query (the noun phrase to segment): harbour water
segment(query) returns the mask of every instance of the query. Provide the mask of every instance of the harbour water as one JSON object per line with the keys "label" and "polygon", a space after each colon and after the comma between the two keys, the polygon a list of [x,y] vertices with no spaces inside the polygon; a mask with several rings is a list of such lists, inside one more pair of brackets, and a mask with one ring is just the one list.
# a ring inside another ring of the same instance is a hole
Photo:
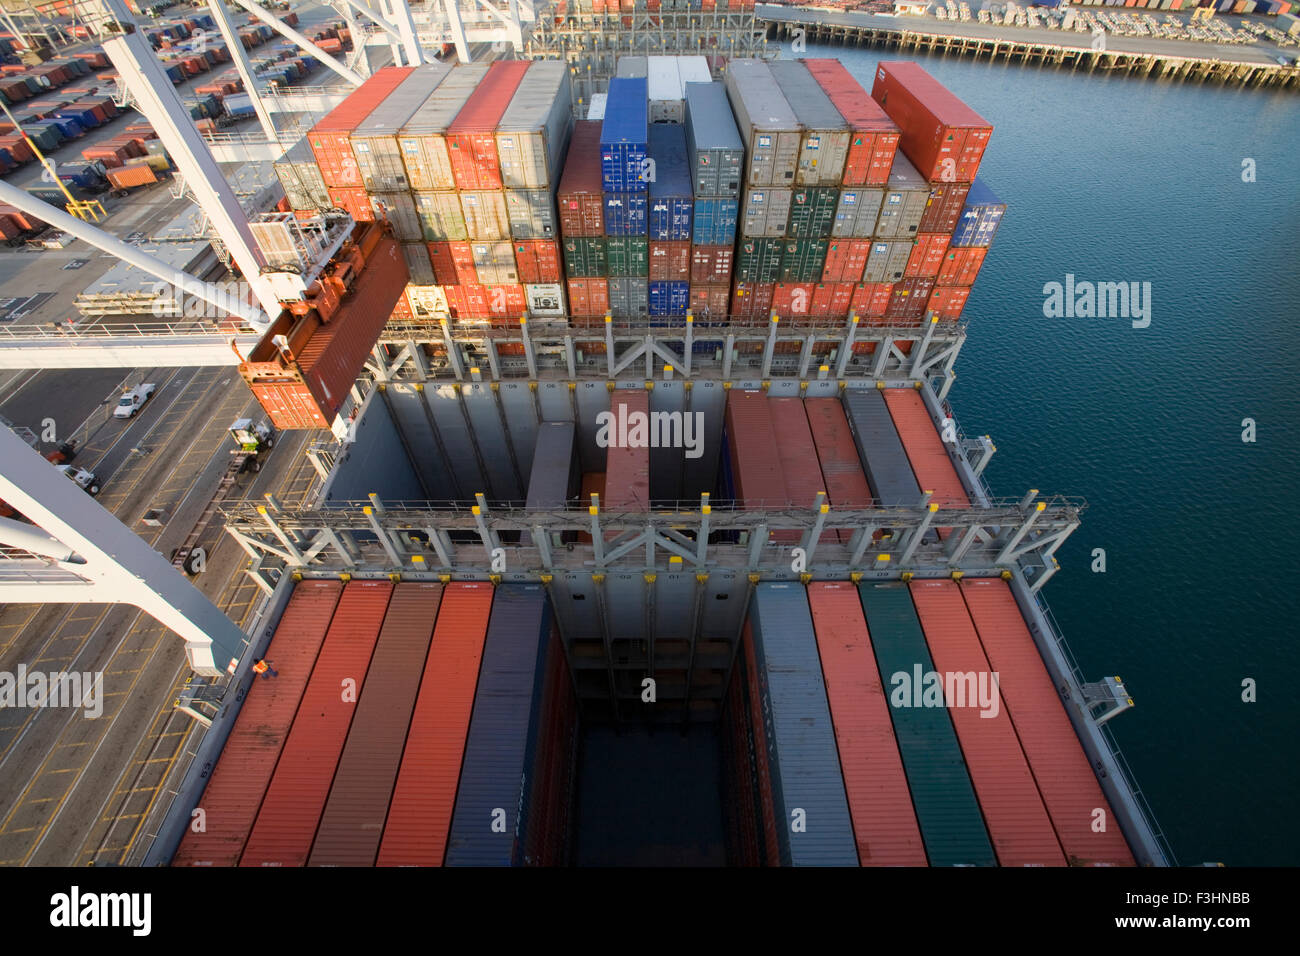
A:
{"label": "harbour water", "polygon": [[[981,172],[1009,207],[966,309],[970,330],[949,398],[966,433],[990,433],[998,448],[986,475],[996,495],[1018,495],[1030,488],[1087,497],[1083,524],[1058,554],[1063,569],[1044,591],[1087,679],[1122,676],[1137,705],[1110,724],[1181,864],[1294,865],[1300,861],[1300,761],[1300,665],[1293,498],[1300,461],[1297,324],[1300,319],[1300,104],[1292,94],[1075,74],[1036,67],[915,57],[995,126]],[[1150,283],[1150,324],[1137,317],[1046,317],[1044,286],[1071,281]],[[804,56],[837,56],[869,90],[876,61],[897,58],[884,51],[810,45]],[[1255,442],[1242,441],[1246,418],[1254,421]],[[1104,550],[1105,572],[1093,571],[1098,549]]]}

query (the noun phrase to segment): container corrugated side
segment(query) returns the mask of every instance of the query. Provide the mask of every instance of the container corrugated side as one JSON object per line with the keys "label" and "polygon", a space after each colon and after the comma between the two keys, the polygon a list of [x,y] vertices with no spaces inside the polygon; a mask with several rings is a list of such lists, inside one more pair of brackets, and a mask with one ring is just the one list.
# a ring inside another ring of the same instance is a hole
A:
{"label": "container corrugated side", "polygon": [[498,124],[496,138],[502,184],[509,189],[550,189],[559,178],[562,158],[568,142],[571,110],[570,75],[568,65],[559,61],[535,61],[531,66]]}
{"label": "container corrugated side", "polygon": [[[605,440],[606,456],[605,468],[607,493],[602,502],[602,511],[609,513],[630,513],[647,511],[651,503],[649,445],[633,446],[629,444],[626,426],[649,414],[649,396],[643,389],[616,389],[611,395],[611,420]],[[612,532],[607,532],[607,538],[618,537]],[[601,436],[598,431],[598,446]]]}
{"label": "container corrugated side", "polygon": [[629,237],[634,236],[647,237],[648,222],[647,217],[649,201],[647,191],[635,191],[633,192],[608,192],[603,195],[605,227],[607,236]]}
{"label": "container corrugated side", "polygon": [[323,180],[328,187],[362,187],[360,172],[350,142],[351,133],[384,99],[410,75],[412,68],[386,67],[376,72],[308,132],[307,137],[317,161]]}
{"label": "container corrugated side", "polygon": [[243,866],[304,866],[306,861],[357,706],[340,691],[349,679],[362,688],[393,587],[391,581],[353,581],[345,586],[263,802],[239,863]]}
{"label": "container corrugated side", "polygon": [[449,582],[445,587],[389,810],[377,859],[379,866],[442,866],[444,858],[469,727],[493,595],[493,586],[486,582]]}
{"label": "container corrugated side", "polygon": [[880,389],[847,389],[843,396],[844,408],[863,467],[875,499],[885,507],[913,507],[919,502],[921,492],[911,468],[908,458]]}
{"label": "container corrugated side", "polygon": [[[777,440],[767,399],[763,392],[732,388],[727,394],[725,418],[726,435],[737,502],[742,507],[748,509],[785,509],[788,500],[783,471],[779,458],[771,454]],[[794,531],[772,532],[772,540],[787,540]]]}
{"label": "container corrugated side", "polygon": [[352,722],[309,857],[310,866],[372,866],[376,860],[441,599],[443,587],[439,582],[407,582],[395,586]]}
{"label": "container corrugated side", "polygon": [[787,188],[749,188],[744,192],[739,211],[739,230],[742,237],[749,238],[777,238],[785,236],[790,217],[793,191]]}
{"label": "container corrugated side", "polygon": [[467,236],[471,240],[511,240],[510,221],[506,203],[506,193],[497,190],[485,191],[461,191],[459,195]]}
{"label": "container corrugated side", "polygon": [[[795,397],[769,397],[769,411],[777,441],[774,449],[781,466],[787,495],[792,508],[805,510],[811,513],[817,502],[818,494],[826,491],[826,484],[821,472],[814,442],[802,399]],[[828,543],[837,539],[836,531],[823,532],[821,540]]]}
{"label": "container corrugated side", "polygon": [[929,199],[918,226],[918,233],[945,233],[951,236],[961,217],[970,188],[970,184],[954,183],[939,183],[930,185]]}
{"label": "container corrugated side", "polygon": [[910,238],[916,235],[929,198],[929,186],[913,166],[901,154],[896,157],[889,181],[885,188],[881,210],[874,234],[878,238]]}
{"label": "container corrugated side", "polygon": [[446,141],[456,187],[461,190],[500,190],[502,186],[495,133],[499,122],[519,87],[530,65],[527,61],[496,61],[490,65],[487,74],[446,130]]}
{"label": "container corrugated side", "polygon": [[397,138],[411,190],[448,190],[456,188],[445,136],[446,131],[487,73],[487,64],[467,64],[458,66],[428,97],[399,132]]}
{"label": "container corrugated side", "polygon": [[[779,864],[786,866],[857,866],[858,856],[815,635],[804,587],[796,582],[767,582],[756,585],[749,616],[759,682],[774,813],[778,826]],[[805,826],[810,819],[818,821],[816,826]]]}
{"label": "container corrugated side", "polygon": [[[510,582],[499,585],[495,590],[444,862],[448,866],[509,866],[522,864],[524,825],[530,810],[525,783],[530,782],[542,693],[542,666],[551,628],[551,609],[542,585]],[[504,828],[493,827],[493,819],[505,812]]]}
{"label": "container corrugated side", "polygon": [[559,234],[554,195],[549,189],[507,189],[504,194],[508,221],[511,235],[515,240],[535,240],[555,238]]}
{"label": "container corrugated side", "polygon": [[839,191],[835,215],[830,234],[837,238],[870,238],[874,234],[885,192],[878,188],[846,188]]}
{"label": "container corrugated side", "polygon": [[853,77],[839,60],[831,59],[804,59],[804,63],[848,123],[852,131],[842,181],[844,186],[882,186],[886,183],[897,150],[900,133],[897,126]]}
{"label": "container corrugated side", "polygon": [[977,177],[969,190],[961,215],[954,229],[952,245],[962,247],[988,247],[992,243],[998,227],[1005,213],[1006,206],[983,180]]}
{"label": "container corrugated side", "polygon": [[419,66],[374,109],[351,133],[351,144],[361,177],[361,184],[370,192],[408,190],[408,179],[397,140],[399,131],[451,71],[451,65],[440,63]]}
{"label": "container corrugated side", "polygon": [[795,184],[809,186],[837,186],[841,181],[850,141],[849,124],[802,62],[795,60],[771,61],[769,67],[787,101],[796,107],[799,119],[803,126]]}
{"label": "container corrugated side", "polygon": [[600,141],[602,184],[606,193],[645,189],[644,173],[648,142],[648,109],[645,79],[629,78],[615,78],[610,80],[605,116],[602,122]]}
{"label": "container corrugated side", "polygon": [[[537,424],[537,438],[527,484],[525,506],[526,510],[551,511],[563,511],[572,497],[577,494],[579,477],[575,452],[575,427],[573,422],[544,422]],[[531,546],[532,537],[529,531],[521,531],[521,546]],[[552,545],[562,546],[561,533],[554,533]]]}
{"label": "container corrugated side", "polygon": [[795,183],[803,128],[795,111],[786,100],[765,62],[757,60],[738,59],[730,61],[724,83],[746,151],[745,183],[750,186],[792,187]]}
{"label": "container corrugated side", "polygon": [[722,83],[685,83],[685,125],[688,155],[694,192],[697,198],[737,198],[745,174],[744,146]]}
{"label": "container corrugated side", "polygon": [[877,64],[871,95],[898,125],[901,133],[899,147],[928,181],[972,183],[992,133],[992,125],[954,95],[916,63],[890,61]]}
{"label": "container corrugated side", "polygon": [[[937,673],[966,676],[966,682],[955,686],[954,693],[967,695],[946,701],[998,861],[1002,866],[1065,866],[1066,860],[1002,700],[956,581],[944,580],[913,581],[908,585]],[[979,681],[984,683],[984,691],[977,690]]]}
{"label": "container corrugated side", "polygon": [[872,494],[855,447],[850,427],[841,401],[831,398],[808,398],[804,404],[829,502],[836,510],[855,510],[871,507]]}
{"label": "container corrugated side", "polygon": [[287,151],[282,158],[274,163],[273,167],[293,210],[307,210],[328,209],[332,204],[308,139],[306,135]]}
{"label": "container corrugated side", "polygon": [[558,188],[557,201],[561,234],[565,237],[595,237],[604,235],[604,207],[600,151],[600,123],[593,121],[576,122]]}
{"label": "container corrugated side", "polygon": [[[891,701],[890,715],[930,866],[994,866],[997,862],[946,706],[893,706]],[[862,583],[858,587],[878,671],[885,682],[897,687],[894,675],[906,675],[909,681],[918,680],[935,669],[906,584],[900,582]]]}
{"label": "container corrugated side", "polygon": [[694,202],[686,154],[686,139],[682,127],[674,124],[651,125],[649,133],[649,156],[653,163],[651,178],[648,189],[649,197],[647,221],[648,236],[652,240],[691,240]]}
{"label": "container corrugated side", "polygon": [[188,828],[170,865],[176,866],[236,866],[256,817],[344,586],[341,582],[311,579],[297,582],[265,655],[280,676],[254,680],[198,804],[209,818],[202,833]]}
{"label": "container corrugated side", "polygon": [[927,866],[926,854],[892,724],[886,687],[878,670],[857,587],[848,582],[810,582],[807,591],[853,826],[859,862],[863,866]]}
{"label": "container corrugated side", "polygon": [[987,248],[976,246],[950,247],[947,251],[936,278],[937,285],[967,287],[972,286],[987,255]]}

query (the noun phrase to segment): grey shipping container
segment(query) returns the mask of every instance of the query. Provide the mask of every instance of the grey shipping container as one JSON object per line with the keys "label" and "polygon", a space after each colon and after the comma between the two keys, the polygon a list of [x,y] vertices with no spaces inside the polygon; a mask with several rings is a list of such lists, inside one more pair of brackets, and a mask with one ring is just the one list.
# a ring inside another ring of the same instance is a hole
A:
{"label": "grey shipping container", "polygon": [[803,63],[796,60],[771,61],[769,67],[788,102],[796,108],[799,119],[805,127],[801,141],[795,182],[800,185],[838,185],[843,174],[851,136],[850,126]]}
{"label": "grey shipping container", "polygon": [[766,751],[770,790],[776,824],[779,860],[781,866],[858,866],[858,856],[815,634],[804,587],[796,582],[772,582],[756,585],[748,619],[763,723],[762,742]]}
{"label": "grey shipping container", "polygon": [[785,98],[765,62],[751,59],[730,60],[724,84],[746,149],[746,183],[751,186],[792,186],[795,181],[803,128],[795,112]]}
{"label": "grey shipping container", "polygon": [[419,192],[414,194],[414,201],[424,234],[426,241],[458,241],[467,239],[466,223],[459,193],[447,191]]}
{"label": "grey shipping container", "polygon": [[920,500],[921,492],[887,406],[879,389],[845,389],[843,400],[847,419],[874,498],[885,507],[915,507]]}
{"label": "grey shipping container", "polygon": [[[575,426],[573,422],[539,422],[524,507],[529,510],[546,511],[563,511],[569,501],[580,492],[580,478],[575,443]],[[555,548],[563,545],[564,532],[553,532],[551,543]],[[532,546],[532,536],[527,530],[521,533],[521,545]]]}
{"label": "grey shipping container", "polygon": [[571,129],[571,100],[569,67],[562,61],[536,61],[529,68],[497,126],[496,141],[502,183],[506,189],[546,189],[558,181],[561,165]]}
{"label": "grey shipping container", "polygon": [[371,205],[377,219],[381,217],[385,218],[393,225],[395,237],[400,240],[410,242],[420,241],[423,237],[423,229],[410,192],[388,192],[370,195]]}
{"label": "grey shipping container", "polygon": [[904,276],[906,266],[914,246],[912,240],[873,240],[862,281],[868,283],[888,283],[900,281]]}
{"label": "grey shipping container", "polygon": [[559,234],[554,196],[549,189],[507,189],[505,193],[505,202],[511,237],[518,240],[533,240],[554,238]]}
{"label": "grey shipping container", "polygon": [[745,191],[741,204],[740,215],[740,234],[745,237],[785,237],[790,214],[793,190],[780,188],[750,188]]}
{"label": "grey shipping container", "polygon": [[648,282],[646,278],[619,277],[611,277],[608,281],[610,313],[616,318],[644,318],[648,316]]}
{"label": "grey shipping container", "polygon": [[685,122],[689,163],[695,195],[700,198],[730,198],[738,196],[744,172],[744,146],[722,83],[687,83],[685,87]]}
{"label": "grey shipping container", "polygon": [[[996,865],[996,860],[953,726],[946,707],[889,707],[890,715],[916,815],[930,866]],[[918,666],[923,674],[933,672],[933,663],[906,584],[901,582],[863,583],[858,586],[877,667],[884,677],[900,673],[912,674]]]}
{"label": "grey shipping container", "polygon": [[465,226],[469,239],[511,239],[510,223],[507,211],[504,192],[497,191],[460,192],[461,205],[465,221]]}
{"label": "grey shipping container", "polygon": [[[542,585],[509,582],[495,589],[444,860],[445,866],[509,866],[523,864],[524,822],[529,818],[528,796],[534,769],[530,764],[542,721],[545,650],[551,637],[551,611]],[[506,816],[503,830],[491,824],[502,811]]]}
{"label": "grey shipping container", "polygon": [[929,197],[929,185],[900,151],[896,155],[887,186],[884,191],[882,206],[874,235],[880,238],[901,238],[915,236]]}
{"label": "grey shipping container", "polygon": [[305,136],[286,152],[282,159],[273,164],[274,170],[283,187],[292,209],[297,210],[327,209],[334,205],[330,199],[308,140]]}
{"label": "grey shipping container", "polygon": [[644,55],[619,56],[615,75],[619,77],[636,78],[648,78],[648,57]]}
{"label": "grey shipping container", "polygon": [[786,234],[791,237],[800,238],[827,238],[831,236],[839,195],[838,190],[832,187],[812,187],[792,191],[789,219]]}
{"label": "grey shipping container", "polygon": [[459,66],[428,96],[398,133],[398,144],[411,190],[429,190],[456,189],[445,138],[446,130],[487,73],[488,65],[476,63]]}
{"label": "grey shipping container", "polygon": [[408,178],[397,140],[397,135],[451,71],[451,64],[433,63],[418,67],[369,114],[351,133],[350,141],[364,187],[370,192],[388,192],[409,189]]}
{"label": "grey shipping container", "polygon": [[470,247],[479,283],[490,285],[518,284],[518,276],[512,243],[507,241],[471,241]]}
{"label": "grey shipping container", "polygon": [[411,285],[432,285],[435,281],[427,246],[422,242],[402,243],[403,255],[407,263]]}
{"label": "grey shipping container", "polygon": [[840,189],[831,235],[836,238],[870,238],[874,233],[884,195],[883,188],[854,187]]}

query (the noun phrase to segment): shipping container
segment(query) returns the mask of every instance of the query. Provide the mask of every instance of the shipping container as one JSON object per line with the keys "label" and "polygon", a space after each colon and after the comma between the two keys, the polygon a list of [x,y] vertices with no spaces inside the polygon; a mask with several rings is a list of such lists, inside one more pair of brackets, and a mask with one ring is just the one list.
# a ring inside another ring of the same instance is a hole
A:
{"label": "shipping container", "polygon": [[145,161],[138,160],[126,164],[119,168],[107,170],[106,178],[113,189],[124,190],[135,188],[157,182],[157,178],[151,166]]}
{"label": "shipping container", "polygon": [[998,861],[1002,866],[1065,866],[1064,855],[1014,729],[1001,701],[1001,694],[968,613],[957,582],[946,580],[912,581],[908,587],[937,672],[967,676],[967,683],[955,685],[955,693],[966,698],[946,701]]}
{"label": "shipping container", "polygon": [[645,189],[645,164],[648,148],[648,119],[647,84],[645,78],[615,78],[610,80],[605,115],[601,126],[600,148],[603,190],[608,194]]}
{"label": "shipping container", "polygon": [[401,67],[386,67],[376,72],[308,132],[307,137],[317,161],[324,183],[330,188],[355,188],[363,186],[360,171],[350,144],[351,134],[389,94],[407,79],[413,68]]}
{"label": "shipping container", "polygon": [[1118,826],[1099,831],[1092,825],[1098,807],[1111,814],[1110,807],[1077,737],[1007,582],[994,578],[966,578],[960,582],[960,591],[991,668],[998,674],[1001,696],[1068,861],[1072,865],[1134,865],[1133,857]]}
{"label": "shipping container", "polygon": [[500,190],[503,185],[497,152],[496,133],[498,124],[520,85],[531,64],[526,61],[496,61],[491,64],[486,75],[447,128],[445,136],[453,174],[457,188],[463,191]]}
{"label": "shipping container", "polygon": [[792,192],[790,211],[786,235],[793,238],[822,239],[830,237],[835,220],[840,191],[829,187],[815,187],[807,189],[797,189]]}
{"label": "shipping container", "polygon": [[423,104],[452,69],[449,64],[433,63],[415,68],[406,79],[383,100],[351,133],[351,145],[363,185],[369,192],[389,192],[408,190],[409,183],[397,140],[398,133],[411,119],[416,110]]}
{"label": "shipping container", "polygon": [[[869,508],[872,504],[872,494],[855,447],[852,434],[841,401],[833,398],[805,399],[804,410],[808,420],[829,504],[835,510],[851,510]],[[848,532],[841,532],[847,540]]]}
{"label": "shipping container", "polygon": [[849,239],[847,240],[831,240],[828,245],[824,268],[821,277],[822,282],[849,283],[861,283],[870,253],[872,244],[868,239]]}
{"label": "shipping container", "polygon": [[621,277],[647,277],[649,256],[648,241],[645,236],[639,237],[612,237],[605,239],[605,246],[608,274],[610,278]]}
{"label": "shipping container", "polygon": [[943,319],[955,320],[960,318],[970,292],[968,287],[936,286],[932,292],[926,306],[926,311]]}
{"label": "shipping container", "polygon": [[820,281],[824,270],[830,240],[822,239],[791,239],[784,242],[780,269],[778,278],[780,282],[813,283]]}
{"label": "shipping container", "polygon": [[690,299],[689,313],[698,319],[712,321],[725,321],[728,315],[731,296],[731,287],[727,284],[708,284],[692,282],[689,289]]}
{"label": "shipping container", "polygon": [[881,209],[874,234],[876,238],[909,238],[916,235],[929,198],[929,186],[906,159],[899,153],[884,194]]}
{"label": "shipping container", "polygon": [[608,276],[608,266],[606,254],[606,240],[602,238],[566,238],[562,244],[565,270],[566,275],[575,278],[592,278]]}
{"label": "shipping container", "polygon": [[[930,866],[996,866],[996,860],[947,707],[916,705],[916,689],[905,701],[909,706],[892,706],[889,710],[911,797]],[[897,693],[896,675],[906,675],[912,685],[935,669],[906,584],[900,582],[862,583],[858,587],[878,671]]]}
{"label": "shipping container", "polygon": [[969,287],[973,285],[988,251],[984,247],[972,246],[973,247],[948,248],[937,276],[937,285]]}
{"label": "shipping container", "polygon": [[653,316],[685,316],[690,302],[690,289],[688,281],[658,281],[651,278],[647,285],[648,315]]}
{"label": "shipping container", "polygon": [[356,707],[340,690],[349,679],[362,688],[393,588],[391,581],[353,581],[346,585],[335,612],[240,861],[241,866],[305,866]]}
{"label": "shipping container", "polygon": [[[691,244],[687,242],[665,242],[649,241],[649,256],[648,277],[651,283],[662,282],[689,281],[691,270]],[[655,314],[652,300],[651,314]]]}
{"label": "shipping container", "polygon": [[[746,656],[752,655],[758,678],[759,709],[763,722],[763,741],[770,784],[764,789],[770,796],[778,850],[774,863],[784,866],[854,866],[859,862],[821,664],[804,586],[796,582],[769,582],[756,585],[745,628]],[[817,820],[817,826],[800,827],[794,822],[799,819]]]}
{"label": "shipping container", "polygon": [[[579,493],[581,476],[578,465],[575,424],[570,421],[544,421],[537,424],[537,435],[526,492],[525,509],[530,511],[563,512]],[[550,545],[557,548],[562,547],[566,539],[577,538],[569,533],[552,532]],[[520,544],[524,547],[532,546],[532,533],[523,530],[520,534]]]}
{"label": "shipping container", "polygon": [[740,215],[740,232],[744,238],[784,238],[790,218],[793,190],[778,188],[759,189],[746,189],[741,202]]}
{"label": "shipping container", "polygon": [[622,78],[635,78],[648,79],[648,57],[644,55],[625,55],[618,57],[616,76]]}
{"label": "shipping container", "polygon": [[812,282],[779,282],[775,284],[773,293],[771,311],[781,318],[802,318],[812,315],[813,301],[816,284]]}
{"label": "shipping container", "polygon": [[880,389],[848,389],[843,394],[844,408],[864,470],[875,499],[885,507],[913,507],[920,501],[921,491]]}
{"label": "shipping container", "polygon": [[457,241],[455,242],[434,242],[427,245],[433,271],[435,284],[446,285],[477,284],[479,280],[474,267],[474,260],[469,241]]}
{"label": "shipping container", "polygon": [[722,83],[696,83],[685,85],[685,122],[688,156],[694,193],[697,198],[737,198],[744,175],[744,148]]}
{"label": "shipping container", "polygon": [[505,193],[501,191],[485,191],[477,192],[463,191],[459,194],[467,235],[470,240],[509,240],[511,236],[510,222],[507,210]]}
{"label": "shipping container", "polygon": [[642,319],[648,317],[648,293],[647,278],[617,277],[611,276],[608,281],[609,311],[617,319]]}
{"label": "shipping container", "polygon": [[370,195],[370,204],[375,220],[385,220],[392,224],[395,237],[405,242],[423,242],[423,226],[410,193],[405,191],[374,194]]}
{"label": "shipping container", "polygon": [[775,287],[775,282],[756,282],[738,281],[734,284],[731,307],[732,320],[743,320],[749,324],[764,323],[768,320],[771,311]]}
{"label": "shipping container", "polygon": [[925,850],[894,731],[885,685],[881,679],[857,588],[849,582],[811,582],[807,591],[858,853],[859,863],[864,866],[927,866]]}
{"label": "shipping container", "polygon": [[515,260],[513,243],[506,241],[471,241],[470,245],[476,273],[480,283],[487,285],[511,285],[520,283]]}
{"label": "shipping container", "polygon": [[693,245],[691,251],[690,282],[705,285],[730,282],[734,258],[734,249],[729,245]]}
{"label": "shipping container", "polygon": [[648,56],[644,75],[647,80],[648,119],[651,124],[680,124],[682,120],[682,83],[678,67],[678,58],[670,56]]}
{"label": "shipping container", "polygon": [[694,203],[691,241],[698,245],[734,245],[737,231],[739,207],[739,201],[735,199],[711,198],[697,198]]}
{"label": "shipping container", "polygon": [[604,235],[604,200],[601,175],[600,144],[600,122],[584,121],[575,124],[570,147],[564,165],[557,196],[561,234],[566,238],[577,237],[595,237]]}
{"label": "shipping container", "polygon": [[527,312],[531,318],[563,319],[566,314],[564,287],[560,282],[529,284],[524,286],[524,294]]}
{"label": "shipping container", "polygon": [[950,239],[949,235],[929,235],[923,234],[916,237],[910,256],[905,268],[905,277],[936,277],[944,261]]}
{"label": "shipping container", "polygon": [[958,247],[987,247],[991,245],[1006,208],[984,181],[977,178],[969,190],[962,213],[953,233],[952,245]]}
{"label": "shipping container", "polygon": [[563,156],[568,143],[570,127],[571,101],[569,68],[563,61],[533,61],[497,127],[496,144],[502,182],[507,189],[537,189],[549,191],[558,180]]}
{"label": "shipping container", "polygon": [[355,220],[359,222],[368,222],[374,220],[374,210],[370,202],[370,198],[363,187],[328,187],[328,192],[331,208],[343,209]]}
{"label": "shipping container", "polygon": [[344,586],[341,582],[311,579],[297,583],[264,656],[274,665],[278,676],[270,680],[253,680],[197,805],[210,817],[201,832],[188,828],[170,864],[174,866],[236,866],[253,826]]}
{"label": "shipping container", "polygon": [[[733,388],[727,392],[725,418],[725,433],[736,503],[740,508],[782,510],[788,505],[784,474],[779,458],[771,452],[777,447],[777,438],[767,397],[762,391]],[[798,531],[770,529],[772,542],[797,543],[800,537]]]}
{"label": "shipping container", "polygon": [[729,63],[724,83],[746,152],[745,184],[752,187],[791,187],[795,185],[803,127],[794,110],[783,95],[766,62],[749,59],[733,59]]}
{"label": "shipping container", "polygon": [[925,313],[929,298],[935,285],[935,279],[928,277],[905,278],[895,282],[889,305],[886,312],[886,317],[895,320],[895,324],[905,325],[912,324],[919,325]]}
{"label": "shipping container", "polygon": [[312,211],[329,208],[332,204],[307,137],[303,137],[274,164],[274,169],[293,210]]}
{"label": "shipping container", "polygon": [[830,234],[837,238],[870,238],[874,234],[884,196],[884,190],[876,188],[840,189]]}
{"label": "shipping container", "polygon": [[734,664],[730,686],[723,700],[719,732],[723,783],[723,808],[727,836],[728,864],[734,866],[758,866],[763,864],[763,823],[759,805],[749,699],[745,655],[739,654]]}
{"label": "shipping container", "polygon": [[414,201],[423,231],[424,239],[431,242],[448,241],[462,241],[468,239],[468,232],[460,194],[449,192],[418,192],[414,194]]}
{"label": "shipping container", "polygon": [[[613,420],[609,427],[605,442],[606,495],[602,500],[602,511],[609,514],[639,513],[649,510],[651,497],[649,444],[630,445],[626,429],[639,417],[644,419],[649,413],[649,395],[643,388],[617,389],[612,392],[610,410]],[[618,537],[614,531],[606,532],[606,541]]]}
{"label": "shipping container", "polygon": [[[777,397],[768,399],[773,431],[777,440],[773,448],[781,466],[786,492],[791,508],[812,513],[817,504],[819,493],[826,492],[826,485],[820,469],[815,445],[802,399],[798,397]],[[836,532],[823,532],[821,540],[828,543],[837,539]]]}
{"label": "shipping container", "polygon": [[610,306],[608,284],[605,279],[576,279],[570,278],[567,283],[571,313],[574,317],[599,318],[609,312]]}
{"label": "shipping container", "polygon": [[871,243],[866,267],[863,276],[863,281],[869,283],[892,283],[902,280],[914,246],[910,240],[878,240]]}
{"label": "shipping container", "polygon": [[927,203],[918,226],[918,233],[946,234],[951,235],[961,217],[970,188],[970,184],[960,183],[939,183],[930,185]]}
{"label": "shipping container", "polygon": [[635,192],[608,192],[604,194],[604,212],[606,236],[648,236],[648,194],[642,190]]}
{"label": "shipping container", "polygon": [[913,472],[921,488],[932,493],[931,501],[943,508],[967,508],[970,504],[968,494],[959,477],[952,460],[952,455],[942,440],[921,395],[915,389],[886,389],[883,394],[896,430],[907,454]]}
{"label": "shipping container", "polygon": [[463,64],[456,67],[416,110],[398,134],[398,142],[411,190],[448,190],[456,188],[446,141],[446,131],[487,74],[487,64]]}
{"label": "shipping container", "polygon": [[805,59],[804,63],[850,126],[851,133],[842,180],[844,186],[883,186],[887,181],[898,145],[899,135],[898,127],[852,76],[839,60],[831,59]]}
{"label": "shipping container", "polygon": [[872,96],[898,125],[901,133],[899,147],[928,182],[973,182],[993,127],[914,62],[889,61],[877,64]]}
{"label": "shipping container", "polygon": [[401,244],[402,253],[408,269],[410,283],[421,286],[432,285],[435,281],[431,266],[427,243],[421,242],[409,242]]}
{"label": "shipping container", "polygon": [[545,189],[528,189],[524,190],[508,189],[504,193],[507,216],[511,235],[516,239],[549,239],[558,235],[555,205],[552,193]]}
{"label": "shipping container", "polygon": [[650,126],[648,149],[651,163],[648,191],[647,229],[650,240],[679,240],[689,242],[692,236],[693,195],[692,186],[687,163],[685,134],[681,126],[673,124],[659,124]]}
{"label": "shipping container", "polygon": [[803,127],[795,180],[797,186],[838,186],[843,173],[850,139],[849,125],[804,64],[797,60],[780,60],[769,63],[769,67],[788,103],[793,106]]}
{"label": "shipping container", "polygon": [[519,281],[525,284],[555,284],[563,281],[559,242],[552,240],[535,240],[533,241],[516,241],[513,245]]}

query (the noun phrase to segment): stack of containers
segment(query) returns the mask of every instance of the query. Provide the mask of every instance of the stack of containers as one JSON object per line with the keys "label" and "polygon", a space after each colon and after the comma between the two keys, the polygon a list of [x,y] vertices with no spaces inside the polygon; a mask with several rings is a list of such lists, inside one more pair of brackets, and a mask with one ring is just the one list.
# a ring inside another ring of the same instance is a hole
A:
{"label": "stack of containers", "polygon": [[649,202],[647,220],[649,262],[648,269],[648,306],[650,317],[684,317],[690,304],[690,282],[692,263],[691,241],[694,199],[686,155],[686,135],[681,125],[657,122],[649,127],[648,142],[651,175],[648,186]]}
{"label": "stack of containers", "polygon": [[730,302],[741,182],[744,175],[744,148],[722,84],[690,82],[684,87],[684,112],[687,155],[694,196],[691,260],[691,313],[695,318],[725,322]]}
{"label": "stack of containers", "polygon": [[558,189],[558,209],[564,270],[566,276],[571,320],[575,325],[589,324],[602,318],[609,310],[608,272],[600,143],[602,122],[594,120],[576,122]]}
{"label": "stack of containers", "polygon": [[610,81],[605,114],[601,128],[600,149],[610,313],[629,318],[645,318],[648,314],[647,182],[648,128],[647,82],[644,78],[616,77]]}
{"label": "stack of containers", "polygon": [[[917,65],[909,62],[884,62],[877,67],[871,95],[900,127],[899,148],[927,184],[926,204],[918,224],[915,243],[905,267],[903,280],[896,282],[885,317],[892,324],[919,324],[924,316],[958,319],[983,256],[979,254],[949,252],[955,230],[961,226],[978,167],[991,135],[992,126]],[[987,190],[977,195],[972,214],[975,225],[962,231],[966,243],[977,237],[989,242],[1002,213],[994,196]],[[978,228],[985,215],[992,217],[992,230]]]}
{"label": "stack of containers", "polygon": [[966,195],[962,211],[953,232],[951,243],[937,276],[937,283],[927,307],[930,314],[945,319],[959,318],[1006,208],[990,188],[977,176]]}

